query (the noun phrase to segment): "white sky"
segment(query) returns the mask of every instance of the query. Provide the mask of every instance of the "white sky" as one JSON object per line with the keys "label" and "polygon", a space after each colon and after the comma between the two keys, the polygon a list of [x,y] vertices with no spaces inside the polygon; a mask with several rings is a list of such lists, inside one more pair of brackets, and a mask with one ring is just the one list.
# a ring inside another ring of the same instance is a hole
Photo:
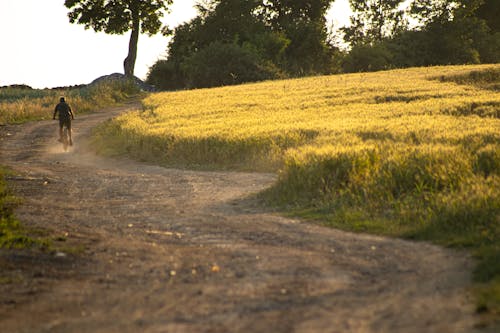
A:
{"label": "white sky", "polygon": [[[67,15],[68,10],[64,5],[64,0],[0,0],[0,86],[15,84],[26,84],[36,88],[41,88],[91,83],[95,78],[116,72],[123,73],[123,61],[128,51],[129,33],[122,35],[108,35],[84,29],[82,25],[70,24]],[[149,67],[165,54],[168,39],[159,34],[152,37],[145,35],[139,36],[138,55],[135,68],[135,75],[142,79],[146,77]],[[163,21],[173,27],[196,16],[196,10],[192,7],[196,0],[174,0],[171,14]],[[350,11],[346,0],[336,0],[329,19],[337,27],[347,24]]]}

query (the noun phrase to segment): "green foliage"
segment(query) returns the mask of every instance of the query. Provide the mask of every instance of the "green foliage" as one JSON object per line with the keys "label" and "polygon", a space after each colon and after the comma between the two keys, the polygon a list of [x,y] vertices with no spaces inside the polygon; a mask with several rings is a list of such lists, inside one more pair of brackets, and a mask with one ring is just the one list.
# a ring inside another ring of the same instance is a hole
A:
{"label": "green foliage", "polygon": [[[123,34],[130,30],[132,31],[130,39],[128,55],[124,62],[124,66],[125,74],[129,77],[133,77],[134,70],[137,53],[137,45],[140,32],[147,33],[151,35],[158,33],[162,27],[161,19],[173,0],[151,0],[147,1],[135,0],[112,0],[108,1],[96,0],[65,0],[65,5],[70,11],[68,15],[70,22],[84,25],[86,29],[92,28],[96,31],[103,31],[109,34]],[[166,34],[168,29],[164,28],[163,30]]]}
{"label": "green foliage", "polygon": [[[371,45],[355,46],[346,57],[348,65],[356,59],[362,59],[373,67],[385,60],[385,68],[456,64],[493,63],[500,61],[500,34],[490,34],[484,22],[473,18],[454,19],[453,21],[437,22],[430,23],[420,31],[403,31],[393,37]],[[344,71],[356,71],[359,67],[349,67],[344,64]],[[367,71],[368,66],[358,66]]]}
{"label": "green foliage", "polygon": [[436,0],[412,0],[410,7],[410,13],[412,17],[420,22],[424,25],[434,22],[440,21],[442,22],[451,20],[457,7],[462,1]]}
{"label": "green foliage", "polygon": [[375,42],[379,42],[388,37],[392,36],[397,32],[406,28],[407,22],[403,18],[405,13],[400,8],[404,1],[402,0],[349,0],[350,6],[354,13],[351,17],[351,25],[341,29],[344,33],[344,40],[352,45],[365,44],[370,44]]}
{"label": "green foliage", "polygon": [[276,62],[276,65],[291,76],[301,76],[320,73],[327,74],[333,72],[331,59],[333,55],[333,49],[327,42],[328,36],[327,36],[325,15],[332,1],[324,0],[290,1],[286,0],[270,0],[263,3],[263,18],[266,26],[270,26],[273,31],[280,31],[290,41],[284,50],[282,61]]}
{"label": "green foliage", "polygon": [[291,41],[289,46],[285,50],[281,68],[291,76],[297,77],[315,74],[329,74],[338,70],[334,66],[333,58],[335,50],[332,46],[326,43],[327,35],[324,22],[312,22],[288,27],[287,36]]}
{"label": "green foliage", "polygon": [[[406,4],[410,5],[404,13],[401,7],[402,1],[364,1],[352,0],[350,2],[355,14],[351,19],[352,26],[343,28],[345,41],[351,44],[352,48],[346,57],[343,67],[344,71],[351,72],[373,68],[397,68],[438,65],[487,63],[496,63],[500,61],[500,33],[494,28],[495,24],[485,9],[495,7],[490,1],[477,0],[471,1],[415,0]],[[406,19],[411,19],[415,23],[412,28],[405,26]]]}
{"label": "green foliage", "polygon": [[331,73],[335,64],[332,59],[334,49],[327,43],[327,35],[324,15],[328,7],[329,1],[317,0],[294,2],[277,0],[264,2],[260,1],[226,0],[228,1],[208,1],[198,4],[199,16],[175,29],[175,34],[168,47],[168,59],[160,61],[152,67],[148,76],[148,82],[162,89],[174,89],[193,86],[203,87],[280,78],[286,75],[295,76],[316,73]]}
{"label": "green foliage", "polygon": [[430,42],[431,49],[430,50],[431,54],[430,59],[435,64],[451,64],[480,63],[480,55],[474,44],[473,33],[475,29],[482,29],[480,22],[465,19],[457,20],[449,21],[444,23],[434,22],[427,27],[428,37],[432,38]]}
{"label": "green foliage", "polygon": [[500,33],[500,20],[497,19],[500,17],[500,7],[498,4],[497,0],[483,0],[477,9],[476,14],[478,18],[485,20],[489,28],[495,33]]}
{"label": "green foliage", "polygon": [[68,15],[70,22],[84,25],[86,29],[92,28],[96,31],[103,31],[109,34],[123,34],[131,29],[134,20],[141,20],[141,31],[145,33],[156,34],[162,27],[161,19],[168,6],[172,4],[172,0],[152,0],[148,1],[128,0],[123,1],[119,0],[104,1],[98,0],[65,0],[64,5],[71,10]]}
{"label": "green foliage", "polygon": [[157,89],[162,90],[175,90],[183,88],[187,86],[187,84],[185,76],[181,70],[179,65],[172,61],[164,60],[158,60],[149,70],[147,78],[147,83],[153,86]]}
{"label": "green foliage", "polygon": [[235,44],[226,44],[219,42],[214,42],[198,52],[188,59],[184,64],[184,71],[190,79],[190,86],[198,88],[238,84],[246,82],[259,81],[279,77],[279,71],[272,63],[263,61],[255,50],[246,45],[242,46]]}
{"label": "green foliage", "polygon": [[392,59],[392,53],[383,45],[355,45],[344,59],[342,65],[344,72],[367,72],[388,69],[391,67]]}

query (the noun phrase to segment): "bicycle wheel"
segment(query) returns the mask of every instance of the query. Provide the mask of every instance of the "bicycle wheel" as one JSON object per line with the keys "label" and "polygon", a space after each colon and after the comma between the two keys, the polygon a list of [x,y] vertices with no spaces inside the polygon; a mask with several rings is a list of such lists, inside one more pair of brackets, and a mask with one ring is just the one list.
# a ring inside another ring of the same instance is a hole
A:
{"label": "bicycle wheel", "polygon": [[67,127],[64,126],[63,128],[63,132],[62,141],[64,151],[67,151],[69,146],[69,138],[68,131]]}

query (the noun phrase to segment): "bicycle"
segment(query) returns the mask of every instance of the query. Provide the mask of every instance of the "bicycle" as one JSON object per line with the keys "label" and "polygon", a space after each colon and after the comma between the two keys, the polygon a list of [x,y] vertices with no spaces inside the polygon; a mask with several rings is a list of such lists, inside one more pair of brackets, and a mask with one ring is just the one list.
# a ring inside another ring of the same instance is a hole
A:
{"label": "bicycle", "polygon": [[56,115],[59,114],[59,131],[60,137],[59,141],[62,143],[64,151],[67,151],[69,146],[72,146],[71,124],[71,120],[75,118],[70,106],[66,102],[64,97],[61,97],[59,103],[55,108],[53,116],[54,121],[56,119]]}
{"label": "bicycle", "polygon": [[68,130],[67,126],[63,126],[62,135],[61,140],[60,140],[63,146],[63,150],[66,152],[67,152],[70,145],[70,142]]}

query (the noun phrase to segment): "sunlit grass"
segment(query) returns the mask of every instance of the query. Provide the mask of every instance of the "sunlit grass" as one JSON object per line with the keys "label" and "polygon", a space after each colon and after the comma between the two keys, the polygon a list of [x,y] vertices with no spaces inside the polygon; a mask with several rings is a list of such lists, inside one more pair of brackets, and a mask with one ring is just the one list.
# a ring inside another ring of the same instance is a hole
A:
{"label": "sunlit grass", "polygon": [[51,119],[55,106],[58,102],[61,96],[65,96],[68,101],[74,110],[79,114],[97,110],[103,107],[114,105],[130,98],[131,96],[138,95],[139,91],[134,84],[129,82],[112,81],[85,87],[73,89],[46,89],[40,90],[32,89],[10,88],[4,88],[0,89],[0,125],[11,123],[18,123],[32,120]]}
{"label": "sunlit grass", "polygon": [[[277,184],[261,195],[268,203],[335,227],[416,239],[432,240],[447,245],[472,249],[479,262],[475,275],[476,281],[486,285],[486,290],[499,290],[500,269],[500,96],[498,92],[500,65],[419,68],[381,72],[316,77],[200,90],[155,94],[144,99],[144,111],[127,114],[107,123],[95,132],[95,145],[101,152],[109,154],[126,154],[135,158],[164,165],[197,168],[219,168],[278,172]],[[493,292],[481,300],[481,308],[500,313],[498,293]]]}

